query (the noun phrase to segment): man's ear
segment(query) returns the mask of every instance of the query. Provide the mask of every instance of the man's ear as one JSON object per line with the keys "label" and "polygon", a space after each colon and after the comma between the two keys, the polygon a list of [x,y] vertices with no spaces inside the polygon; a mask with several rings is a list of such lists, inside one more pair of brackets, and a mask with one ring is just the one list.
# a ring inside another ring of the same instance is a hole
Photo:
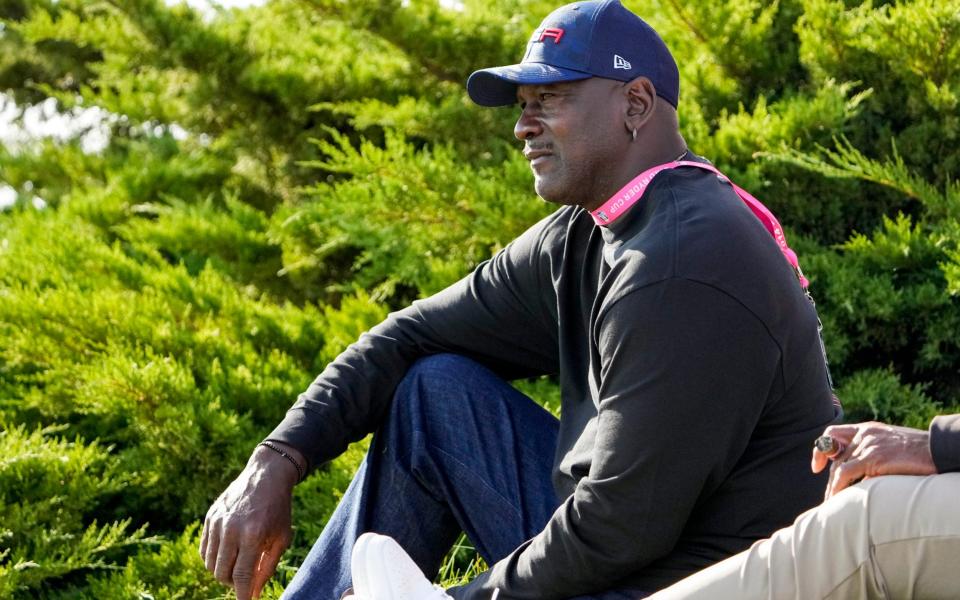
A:
{"label": "man's ear", "polygon": [[655,110],[658,99],[654,85],[648,78],[642,76],[625,83],[627,106],[625,117],[625,125],[628,131],[640,130],[652,116]]}

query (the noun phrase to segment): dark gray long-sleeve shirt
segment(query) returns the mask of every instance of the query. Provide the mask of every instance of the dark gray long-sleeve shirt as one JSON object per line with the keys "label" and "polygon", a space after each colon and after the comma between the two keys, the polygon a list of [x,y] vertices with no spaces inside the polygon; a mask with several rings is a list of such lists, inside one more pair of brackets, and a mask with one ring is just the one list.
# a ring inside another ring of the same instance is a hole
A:
{"label": "dark gray long-sleeve shirt", "polygon": [[562,389],[562,412],[553,483],[562,503],[543,530],[465,587],[450,590],[455,599],[489,598],[497,587],[501,598],[564,598],[618,586],[653,591],[739,550],[786,524],[821,499],[825,479],[809,474],[810,445],[835,416],[818,336],[816,315],[772,238],[727,185],[710,173],[685,167],[658,175],[638,205],[609,227],[597,227],[584,209],[566,206],[540,222],[458,283],[395,314],[363,336],[324,370],[269,437],[298,447],[315,466],[340,454],[348,443],[379,427],[396,386],[412,362],[426,354],[454,351],[478,360],[507,378],[556,373]]}
{"label": "dark gray long-sleeve shirt", "polygon": [[960,414],[954,415],[943,415],[934,418],[930,425],[930,446],[933,459],[939,473],[960,471]]}

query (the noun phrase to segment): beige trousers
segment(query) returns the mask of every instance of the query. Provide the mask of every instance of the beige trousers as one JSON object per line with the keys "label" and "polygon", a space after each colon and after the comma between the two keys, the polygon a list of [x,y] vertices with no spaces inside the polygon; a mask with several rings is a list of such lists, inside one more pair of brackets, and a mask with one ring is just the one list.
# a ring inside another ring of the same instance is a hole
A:
{"label": "beige trousers", "polygon": [[771,538],[757,542],[748,550],[719,563],[651,596],[650,600],[821,599],[960,599],[960,472],[926,477],[888,476],[868,480],[841,492],[823,504],[800,515],[792,526],[777,531]]}

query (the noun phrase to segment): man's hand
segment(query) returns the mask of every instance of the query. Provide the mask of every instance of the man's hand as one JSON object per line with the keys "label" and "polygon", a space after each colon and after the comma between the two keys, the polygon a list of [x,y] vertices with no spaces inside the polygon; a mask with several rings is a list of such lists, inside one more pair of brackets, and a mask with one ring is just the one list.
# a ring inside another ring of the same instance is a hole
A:
{"label": "man's hand", "polygon": [[[929,433],[926,431],[874,422],[829,427],[823,432],[846,446],[844,450],[832,460],[829,479],[825,494],[825,500],[861,479],[885,475],[928,475],[937,473],[932,457],[929,444]],[[819,474],[831,460],[825,454],[814,448],[811,465],[812,471]]]}
{"label": "man's hand", "polygon": [[[291,539],[292,490],[298,479],[298,471],[287,459],[269,448],[258,446],[244,469],[212,505],[205,518],[199,550],[207,569],[213,572],[217,580],[224,584],[235,588],[238,600],[258,598],[264,585],[274,572],[281,556]],[[282,444],[277,444],[300,461],[301,466],[306,463],[297,450]]]}

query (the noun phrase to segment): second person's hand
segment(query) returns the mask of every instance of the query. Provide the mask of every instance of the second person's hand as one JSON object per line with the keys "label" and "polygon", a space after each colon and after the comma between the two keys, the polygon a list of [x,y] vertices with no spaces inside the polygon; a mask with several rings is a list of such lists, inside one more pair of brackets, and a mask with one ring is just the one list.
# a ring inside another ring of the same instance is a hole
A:
{"label": "second person's hand", "polygon": [[824,433],[844,445],[844,450],[832,459],[814,448],[811,465],[813,472],[818,473],[830,463],[830,475],[825,494],[825,500],[860,480],[883,475],[928,475],[937,473],[932,457],[929,444],[929,432],[906,427],[888,425],[880,422],[868,422],[858,424],[827,427]]}

